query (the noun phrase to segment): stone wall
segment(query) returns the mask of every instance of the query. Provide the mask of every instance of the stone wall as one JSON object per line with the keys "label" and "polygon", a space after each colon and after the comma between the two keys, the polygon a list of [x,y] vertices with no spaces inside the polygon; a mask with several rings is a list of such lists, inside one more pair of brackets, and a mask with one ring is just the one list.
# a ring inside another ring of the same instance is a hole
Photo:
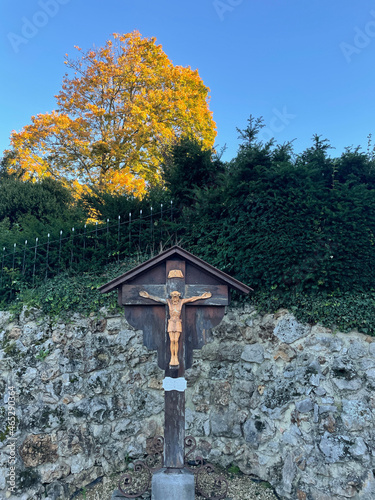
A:
{"label": "stone wall", "polygon": [[[286,310],[273,315],[261,316],[249,305],[242,307],[229,309],[221,325],[214,330],[213,341],[195,354],[194,366],[187,373],[187,433],[196,437],[201,455],[210,461],[225,466],[233,463],[246,473],[253,474],[271,483],[282,498],[304,500],[343,500],[348,498],[368,500],[375,498],[375,346],[374,339],[355,332],[344,334],[319,327],[299,324]],[[126,457],[142,457],[152,437],[163,433],[163,408],[162,371],[157,368],[156,354],[143,347],[141,332],[133,330],[121,316],[109,316],[103,309],[100,316],[82,317],[74,313],[68,322],[56,323],[44,317],[36,310],[25,310],[16,321],[7,313],[0,313],[0,453],[0,498],[9,498],[10,471],[14,470],[16,489],[9,499],[67,499],[80,488],[101,476],[124,469]],[[17,417],[15,436],[8,424],[10,386],[15,388]]]}

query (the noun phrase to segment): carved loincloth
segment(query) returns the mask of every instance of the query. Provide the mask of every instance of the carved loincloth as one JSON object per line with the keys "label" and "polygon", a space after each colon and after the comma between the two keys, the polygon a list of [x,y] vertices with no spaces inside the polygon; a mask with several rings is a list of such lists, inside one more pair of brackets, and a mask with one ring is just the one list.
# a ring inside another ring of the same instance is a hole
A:
{"label": "carved loincloth", "polygon": [[178,319],[169,319],[168,322],[168,332],[182,332],[182,321]]}

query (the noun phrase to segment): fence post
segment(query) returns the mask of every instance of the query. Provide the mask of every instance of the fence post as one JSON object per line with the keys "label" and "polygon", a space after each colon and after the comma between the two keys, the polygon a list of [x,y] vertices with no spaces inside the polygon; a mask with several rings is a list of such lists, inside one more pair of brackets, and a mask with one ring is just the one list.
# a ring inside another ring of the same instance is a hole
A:
{"label": "fence post", "polygon": [[72,239],[71,254],[70,265],[70,269],[72,268],[74,252],[74,239],[75,229],[73,226],[72,231]]}
{"label": "fence post", "polygon": [[142,209],[140,209],[140,213],[139,230],[139,242],[138,247],[139,245],[139,250],[141,253],[141,240],[142,224]]}
{"label": "fence post", "polygon": [[121,219],[121,215],[118,215],[118,264],[120,261],[120,251],[121,247],[120,242],[120,231]]}
{"label": "fence post", "polygon": [[14,271],[15,261],[15,257],[16,245],[18,244],[14,243],[13,257],[12,268],[12,280],[14,277]]}
{"label": "fence post", "polygon": [[45,280],[47,280],[48,274],[49,255],[49,253],[50,237],[50,233],[48,233],[47,249],[46,258],[46,265]]}
{"label": "fence post", "polygon": [[61,253],[62,237],[62,230],[60,230],[59,245],[59,274],[61,270]]}
{"label": "fence post", "polygon": [[25,275],[26,263],[26,252],[27,244],[27,240],[25,240],[25,245],[24,250],[23,259],[22,274]]}
{"label": "fence post", "polygon": [[129,256],[131,253],[131,218],[132,216],[131,212],[129,212]]}
{"label": "fence post", "polygon": [[37,251],[38,241],[38,236],[35,241],[35,252],[34,257],[33,274],[33,279],[32,283],[34,287],[35,282],[35,278],[36,262]]}
{"label": "fence post", "polygon": [[163,203],[161,203],[161,211],[160,228],[160,240],[162,246],[163,234]]}
{"label": "fence post", "polygon": [[86,223],[84,226],[84,234],[83,251],[83,262],[85,259],[86,243]]}
{"label": "fence post", "polygon": [[0,282],[0,286],[2,286],[3,278],[4,263],[5,253],[5,247],[3,247],[2,264],[1,278]]}

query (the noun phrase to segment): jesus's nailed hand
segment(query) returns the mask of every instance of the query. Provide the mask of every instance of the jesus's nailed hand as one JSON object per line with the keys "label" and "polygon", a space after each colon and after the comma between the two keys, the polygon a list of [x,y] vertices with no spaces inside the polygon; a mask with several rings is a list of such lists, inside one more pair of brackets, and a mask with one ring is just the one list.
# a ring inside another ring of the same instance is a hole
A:
{"label": "jesus's nailed hand", "polygon": [[149,298],[149,294],[145,291],[141,291],[140,290],[139,295],[144,298]]}
{"label": "jesus's nailed hand", "polygon": [[211,292],[205,292],[202,296],[203,299],[210,298],[212,296]]}

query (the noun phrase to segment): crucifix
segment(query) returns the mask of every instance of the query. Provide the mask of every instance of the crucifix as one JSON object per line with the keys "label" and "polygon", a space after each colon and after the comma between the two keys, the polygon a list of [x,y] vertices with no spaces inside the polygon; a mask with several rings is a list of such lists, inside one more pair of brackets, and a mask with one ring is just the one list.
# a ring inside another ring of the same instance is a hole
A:
{"label": "crucifix", "polygon": [[193,349],[201,349],[210,339],[211,329],[219,324],[225,313],[225,308],[229,303],[229,288],[234,289],[243,293],[249,293],[250,288],[179,247],[175,246],[101,287],[102,293],[117,289],[119,304],[124,307],[126,318],[129,324],[143,332],[144,345],[149,349],[157,350],[158,365],[165,373],[163,384],[165,397],[164,467],[169,471],[184,469],[185,407],[185,397],[186,381],[184,377],[185,370],[192,367]]}
{"label": "crucifix", "polygon": [[[212,296],[211,292],[206,292],[199,296],[182,299],[179,291],[172,291],[170,299],[152,296],[145,291],[140,291],[139,296],[168,305],[169,315],[167,330],[169,335],[170,343],[171,359],[169,363],[170,368],[179,368],[178,353],[178,344],[180,336],[182,332],[182,309],[185,304],[188,303],[194,302],[201,299],[206,299]],[[180,277],[183,277],[182,272]]]}

